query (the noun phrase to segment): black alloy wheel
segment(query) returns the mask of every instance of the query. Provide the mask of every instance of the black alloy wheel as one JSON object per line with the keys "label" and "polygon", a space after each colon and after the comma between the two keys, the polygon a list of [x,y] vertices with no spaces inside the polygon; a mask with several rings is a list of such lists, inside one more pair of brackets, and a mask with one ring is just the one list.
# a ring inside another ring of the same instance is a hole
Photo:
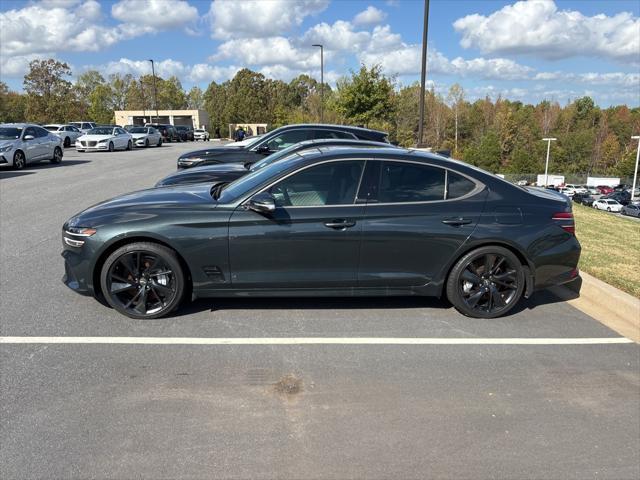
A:
{"label": "black alloy wheel", "polygon": [[62,149],[59,147],[55,147],[53,156],[51,160],[51,163],[56,164],[58,164],[62,162],[63,154]]}
{"label": "black alloy wheel", "polygon": [[488,246],[479,248],[463,256],[454,266],[448,278],[446,288],[447,296],[456,309],[465,315],[476,318],[495,318],[505,314],[514,307],[522,295],[525,283],[524,270],[520,261],[513,252],[505,248],[497,246]]}
{"label": "black alloy wheel", "polygon": [[184,292],[185,278],[179,261],[174,251],[164,246],[152,243],[140,242],[126,245],[118,249],[109,256],[102,267],[101,276],[101,283],[102,293],[109,304],[120,313],[136,319],[149,319],[162,317],[177,307],[181,300]]}
{"label": "black alloy wheel", "polygon": [[64,146],[65,148],[69,148],[71,144],[71,141],[69,137],[65,137],[64,142]]}
{"label": "black alloy wheel", "polygon": [[114,152],[115,149],[114,146],[113,142],[109,142],[108,149],[109,152]]}
{"label": "black alloy wheel", "polygon": [[14,155],[13,164],[14,169],[19,170],[24,169],[26,165],[26,159],[24,153],[21,151],[16,151]]}

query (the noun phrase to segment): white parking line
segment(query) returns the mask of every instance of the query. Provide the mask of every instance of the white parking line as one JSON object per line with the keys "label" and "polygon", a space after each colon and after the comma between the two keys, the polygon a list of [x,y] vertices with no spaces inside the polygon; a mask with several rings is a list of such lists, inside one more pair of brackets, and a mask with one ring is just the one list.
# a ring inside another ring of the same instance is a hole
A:
{"label": "white parking line", "polygon": [[623,337],[586,338],[460,338],[380,337],[244,337],[217,338],[193,337],[51,337],[25,336],[2,336],[0,340],[0,344],[125,344],[158,345],[582,345],[621,344],[634,343],[630,339]]}

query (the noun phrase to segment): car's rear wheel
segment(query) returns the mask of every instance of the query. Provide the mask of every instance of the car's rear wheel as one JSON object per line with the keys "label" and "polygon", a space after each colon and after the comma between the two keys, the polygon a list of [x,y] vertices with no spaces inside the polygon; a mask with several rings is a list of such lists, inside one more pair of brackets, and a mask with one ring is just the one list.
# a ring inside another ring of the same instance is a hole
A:
{"label": "car's rear wheel", "polygon": [[26,166],[26,159],[24,153],[21,151],[16,151],[14,155],[13,164],[14,169],[19,170],[24,169]]}
{"label": "car's rear wheel", "polygon": [[447,280],[446,293],[449,300],[457,310],[468,316],[476,318],[494,318],[504,315],[516,305],[523,293],[525,281],[524,270],[520,261],[514,253],[504,247],[494,246],[485,246],[472,251],[463,256],[454,266]]}
{"label": "car's rear wheel", "polygon": [[69,148],[71,144],[71,142],[70,137],[65,137],[64,142],[64,144],[63,144],[65,148]]}
{"label": "car's rear wheel", "polygon": [[58,164],[62,162],[63,154],[62,149],[59,147],[55,147],[53,156],[51,160],[51,163],[56,164]]}
{"label": "car's rear wheel", "polygon": [[106,259],[101,271],[101,285],[102,293],[109,304],[120,313],[134,319],[150,319],[162,317],[176,308],[182,299],[185,289],[185,276],[175,251],[159,244],[144,242],[136,242],[119,248]]}

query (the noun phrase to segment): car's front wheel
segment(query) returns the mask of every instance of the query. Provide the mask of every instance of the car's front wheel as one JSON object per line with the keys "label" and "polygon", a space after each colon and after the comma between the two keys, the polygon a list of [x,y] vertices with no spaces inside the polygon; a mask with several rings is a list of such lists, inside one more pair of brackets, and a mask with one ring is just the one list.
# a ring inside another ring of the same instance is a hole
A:
{"label": "car's front wheel", "polygon": [[16,151],[14,155],[13,164],[14,169],[19,170],[24,169],[26,165],[26,159],[24,153],[21,151]]}
{"label": "car's front wheel", "polygon": [[109,304],[120,313],[134,319],[150,319],[162,317],[176,308],[182,299],[185,289],[185,276],[175,251],[159,244],[144,242],[137,242],[120,247],[107,258],[101,270],[101,285],[102,293]]}
{"label": "car's front wheel", "polygon": [[62,162],[63,154],[62,149],[59,147],[55,147],[54,150],[53,156],[51,160],[51,163],[58,164]]}
{"label": "car's front wheel", "polygon": [[127,144],[126,149],[128,151],[132,150],[133,146],[132,142],[130,139]]}
{"label": "car's front wheel", "polygon": [[504,315],[516,305],[523,293],[525,281],[524,270],[520,261],[514,253],[504,247],[494,246],[485,246],[472,251],[463,256],[454,266],[447,280],[446,293],[449,300],[457,310],[465,315],[476,318],[494,318]]}
{"label": "car's front wheel", "polygon": [[109,142],[108,149],[109,152],[114,152],[115,148],[113,142]]}

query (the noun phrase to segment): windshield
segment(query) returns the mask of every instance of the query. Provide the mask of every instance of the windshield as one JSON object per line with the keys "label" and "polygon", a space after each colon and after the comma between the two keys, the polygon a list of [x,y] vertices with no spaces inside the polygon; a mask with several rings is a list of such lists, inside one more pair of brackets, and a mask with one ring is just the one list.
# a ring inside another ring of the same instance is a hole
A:
{"label": "windshield", "polygon": [[249,147],[252,146],[260,140],[264,135],[256,135],[258,136],[253,136],[246,139],[238,142],[235,142],[231,145],[236,146],[245,146]]}
{"label": "windshield", "polygon": [[57,131],[62,127],[60,127],[56,125],[45,125],[44,128],[49,131]]}
{"label": "windshield", "polygon": [[143,127],[136,127],[134,128],[130,128],[129,131],[131,133],[148,133],[148,129]]}
{"label": "windshield", "polygon": [[263,159],[255,163],[248,169],[252,172],[259,170],[279,160],[288,156],[299,148],[299,144],[295,144],[282,150],[272,154]]}
{"label": "windshield", "polygon": [[112,135],[113,133],[113,128],[99,127],[98,128],[94,128],[89,131],[88,134],[91,135]]}
{"label": "windshield", "polygon": [[22,128],[8,127],[0,127],[0,140],[10,140],[17,139],[21,136]]}
{"label": "windshield", "polygon": [[296,153],[292,154],[278,162],[273,164],[268,168],[262,168],[258,170],[241,177],[228,185],[220,192],[219,198],[221,203],[229,203],[241,197],[273,176],[277,176],[280,173],[286,170],[294,163],[300,160],[301,157]]}

